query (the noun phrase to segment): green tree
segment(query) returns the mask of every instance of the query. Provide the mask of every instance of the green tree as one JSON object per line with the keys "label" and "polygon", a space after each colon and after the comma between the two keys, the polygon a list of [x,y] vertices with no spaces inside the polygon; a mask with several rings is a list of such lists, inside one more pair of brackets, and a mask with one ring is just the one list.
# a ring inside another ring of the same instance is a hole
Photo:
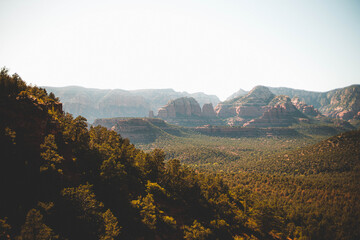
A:
{"label": "green tree", "polygon": [[195,219],[192,225],[193,226],[185,226],[184,229],[184,238],[187,240],[206,240],[211,234],[212,233],[210,229],[209,228],[205,228],[201,223],[196,220]]}
{"label": "green tree", "polygon": [[58,148],[55,141],[55,136],[51,134],[45,137],[44,142],[44,143],[40,145],[41,149],[41,157],[43,161],[43,162],[40,167],[40,172],[47,171],[56,171],[61,174],[63,173],[62,167],[62,163],[64,159],[63,157],[59,155],[57,151],[59,149]]}
{"label": "green tree", "polygon": [[46,225],[43,220],[43,216],[39,211],[35,209],[31,209],[27,214],[25,222],[21,229],[21,235],[17,238],[20,240],[43,240],[54,239],[58,239],[58,236],[54,234],[53,230]]}
{"label": "green tree", "polygon": [[113,214],[109,208],[107,211],[102,214],[102,216],[104,223],[104,232],[101,237],[100,239],[103,240],[112,240],[116,238],[120,233],[120,229],[121,229],[118,225],[118,221],[116,217]]}

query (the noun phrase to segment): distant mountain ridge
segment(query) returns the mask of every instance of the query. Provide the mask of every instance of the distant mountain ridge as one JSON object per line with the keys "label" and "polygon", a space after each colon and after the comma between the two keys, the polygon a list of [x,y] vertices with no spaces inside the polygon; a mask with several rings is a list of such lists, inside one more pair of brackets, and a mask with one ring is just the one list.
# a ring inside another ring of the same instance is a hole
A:
{"label": "distant mountain ridge", "polygon": [[[334,118],[339,118],[345,120],[356,121],[360,121],[360,85],[352,85],[347,87],[336,89],[326,92],[316,92],[282,87],[278,88],[259,86],[249,92],[241,89],[229,97],[227,101],[221,102],[217,96],[203,93],[197,93],[177,92],[172,89],[147,89],[133,90],[129,91],[120,89],[101,89],[85,88],[76,86],[60,87],[45,87],[48,92],[52,92],[60,98],[64,106],[64,110],[76,116],[81,115],[87,118],[89,122],[93,122],[97,118],[130,117],[142,117],[149,116],[149,110],[156,114],[160,108],[166,105],[169,101],[184,97],[192,97],[198,102],[201,108],[205,104],[211,104],[215,107],[215,111],[219,117],[226,118],[234,116],[238,116],[242,118],[252,114],[259,115],[258,117],[264,112],[264,108],[274,96],[282,95],[289,96],[291,99],[296,98],[301,102],[308,105],[311,108],[318,109],[323,115]],[[249,95],[255,89],[259,92],[257,95],[253,93]],[[260,100],[265,97],[268,97],[267,101]]]}
{"label": "distant mountain ridge", "polygon": [[220,101],[218,97],[214,95],[209,95],[200,92],[191,94],[186,92],[177,92],[172,89],[153,89],[131,90],[131,91],[119,89],[104,89],[86,88],[77,86],[59,87],[54,87],[46,86],[45,88],[48,92],[52,92],[59,97],[64,106],[64,110],[76,116],[79,115],[86,117],[89,122],[93,122],[97,118],[128,117],[141,117],[148,116],[149,111],[157,112],[159,108],[168,103],[168,101],[181,97],[192,97],[196,99],[201,106],[207,103],[211,103],[215,106]]}
{"label": "distant mountain ridge", "polygon": [[[291,98],[297,97],[299,100],[304,102],[309,105],[313,105],[315,109],[316,107],[320,112],[326,116],[348,120],[355,118],[360,118],[360,85],[352,85],[347,87],[336,89],[325,92],[319,92],[302,90],[283,87],[268,87],[269,90],[276,95],[285,95]],[[238,92],[243,94],[243,90],[241,88],[239,91],[231,95],[226,102],[231,101],[236,98],[243,95],[237,95]]]}

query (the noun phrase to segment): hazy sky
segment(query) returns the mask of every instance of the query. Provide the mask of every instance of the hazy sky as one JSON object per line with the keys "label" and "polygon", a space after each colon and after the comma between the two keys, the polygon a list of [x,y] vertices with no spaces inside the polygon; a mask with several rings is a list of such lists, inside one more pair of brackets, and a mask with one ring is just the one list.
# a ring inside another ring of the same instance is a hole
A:
{"label": "hazy sky", "polygon": [[59,86],[76,85],[98,88],[142,89],[147,88],[172,88],[178,91],[199,92],[214,94],[223,99],[241,88],[249,90],[256,85],[280,86],[319,91],[324,91],[353,84],[360,84],[360,0],[354,0],[286,0],[280,1],[262,0],[217,0],[181,0],[177,1],[163,0],[127,0],[86,0],[82,1],[68,0],[0,0],[0,66],[8,67],[11,73],[16,72],[27,82],[41,86]]}

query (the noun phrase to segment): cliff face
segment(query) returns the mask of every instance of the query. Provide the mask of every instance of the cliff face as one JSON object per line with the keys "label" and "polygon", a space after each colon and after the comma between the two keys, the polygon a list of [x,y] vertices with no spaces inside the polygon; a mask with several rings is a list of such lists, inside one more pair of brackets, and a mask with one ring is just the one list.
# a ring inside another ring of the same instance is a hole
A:
{"label": "cliff face", "polygon": [[199,103],[193,98],[183,97],[185,98],[179,98],[175,100],[171,100],[168,104],[158,110],[158,117],[162,118],[166,118],[187,117],[200,117],[201,115],[201,109]]}
{"label": "cliff face", "polygon": [[165,120],[169,123],[177,125],[185,126],[189,127],[200,126],[208,124],[220,125],[224,125],[224,121],[216,117],[216,114],[211,103],[205,104],[201,110],[199,103],[193,98],[184,97],[179,99],[171,100],[168,104],[163,107],[159,109],[157,117]]}
{"label": "cliff face", "polygon": [[315,109],[313,105],[307,105],[305,102],[301,101],[300,100],[298,97],[294,97],[291,101],[292,101],[293,105],[301,112],[309,116],[317,116],[322,114],[316,109]]}
{"label": "cliff face", "polygon": [[309,91],[299,90],[288,88],[269,88],[272,92],[278,95],[281,94],[290,96],[292,98],[297,97],[301,101],[307,104],[312,105],[316,108],[323,114],[330,117],[335,118],[339,118],[345,120],[356,119],[358,114],[360,110],[360,85],[353,85],[348,87],[333,90],[326,92],[313,92]]}
{"label": "cliff face", "polygon": [[202,116],[205,117],[212,118],[216,117],[216,114],[213,107],[212,103],[206,103],[208,104],[204,104],[202,108]]}
{"label": "cliff face", "polygon": [[326,96],[330,103],[324,106],[319,109],[324,115],[331,117],[340,118],[345,120],[349,120],[353,118],[356,118],[360,111],[360,85],[356,85],[345,88],[331,91],[326,94]]}
{"label": "cliff face", "polygon": [[291,99],[287,96],[281,95],[275,97],[268,105],[266,110],[261,117],[252,120],[244,124],[244,127],[286,127],[290,125],[299,121],[299,118],[308,118],[303,114],[292,104]]}
{"label": "cliff face", "polygon": [[274,94],[270,92],[268,88],[262,86],[258,86],[253,89],[246,95],[241,97],[238,97],[234,99],[220,103],[216,106],[215,110],[218,116],[224,118],[232,117],[236,116],[249,119],[254,118],[260,117],[265,111],[268,104],[275,96]]}

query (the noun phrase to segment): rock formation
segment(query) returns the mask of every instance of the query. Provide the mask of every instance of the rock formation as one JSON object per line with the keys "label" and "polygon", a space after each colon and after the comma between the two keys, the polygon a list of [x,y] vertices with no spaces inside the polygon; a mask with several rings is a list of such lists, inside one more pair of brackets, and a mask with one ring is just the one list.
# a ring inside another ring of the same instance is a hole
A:
{"label": "rock formation", "polygon": [[319,116],[317,115],[322,114],[316,109],[315,109],[313,105],[307,105],[305,102],[301,101],[300,100],[298,97],[293,97],[291,101],[292,101],[293,105],[300,111],[306,115],[311,116]]}
{"label": "rock formation", "polygon": [[329,92],[327,96],[330,102],[330,104],[326,106],[320,107],[320,111],[324,113],[324,115],[331,117],[338,118],[345,120],[349,120],[357,116],[358,112],[360,112],[360,85],[354,85],[349,87],[341,89],[334,90]]}
{"label": "rock formation", "polygon": [[269,104],[266,110],[261,117],[252,120],[244,124],[244,127],[285,127],[290,125],[299,121],[299,118],[306,118],[306,116],[299,111],[292,103],[290,98],[287,96],[281,95],[275,97]]}
{"label": "rock formation", "polygon": [[200,117],[201,115],[201,109],[199,104],[194,98],[182,97],[184,98],[180,98],[173,100],[171,100],[168,104],[158,110],[158,117],[162,118],[166,118],[189,117]]}
{"label": "rock formation", "polygon": [[204,104],[202,108],[202,116],[204,117],[208,117],[213,118],[211,117],[216,117],[216,114],[213,107],[212,103],[206,103],[208,104]]}
{"label": "rock formation", "polygon": [[250,91],[247,95],[240,97],[235,98],[231,100],[220,103],[216,106],[215,110],[218,116],[224,118],[232,117],[237,116],[248,119],[260,117],[265,111],[268,104],[275,96],[274,94],[269,91],[269,89],[263,86],[257,86]]}
{"label": "rock formation", "polygon": [[159,108],[167,104],[169,100],[184,97],[193,97],[198,101],[201,106],[206,103],[211,103],[215,105],[220,101],[216,95],[209,95],[200,92],[191,94],[186,92],[177,92],[172,89],[148,89],[127,91],[119,89],[95,89],[72,86],[67,87],[45,87],[48,92],[52,92],[59,97],[64,106],[64,110],[76,116],[81,115],[87,118],[88,122],[92,122],[97,118],[130,117],[147,117],[150,110],[157,112]]}
{"label": "rock formation", "polygon": [[339,118],[345,120],[349,120],[357,117],[357,114],[360,110],[360,85],[353,85],[347,87],[333,90],[326,92],[314,92],[302,90],[298,90],[289,88],[270,88],[271,91],[277,95],[282,94],[290,96],[291,98],[298,97],[302,101],[317,108],[323,115],[334,118]]}

